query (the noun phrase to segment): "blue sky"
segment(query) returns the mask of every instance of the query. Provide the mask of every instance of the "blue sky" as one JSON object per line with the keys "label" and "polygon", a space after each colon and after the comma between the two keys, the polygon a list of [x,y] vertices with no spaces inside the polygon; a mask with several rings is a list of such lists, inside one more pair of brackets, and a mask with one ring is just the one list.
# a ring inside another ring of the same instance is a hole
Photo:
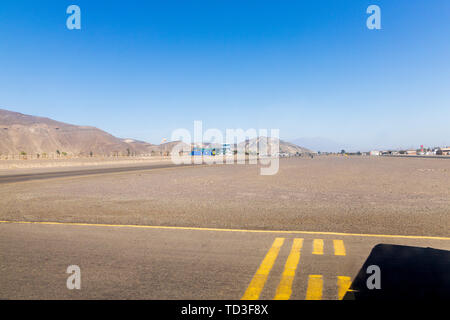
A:
{"label": "blue sky", "polygon": [[[24,1],[16,0],[0,2],[0,108],[47,117],[70,123],[95,126],[121,137],[128,137],[158,143],[176,128],[192,129],[194,120],[202,120],[204,128],[279,128],[281,137],[288,140],[307,137],[321,137],[334,140],[357,149],[427,145],[450,145],[450,0],[419,1],[326,1],[322,0],[300,1],[216,1],[212,0],[154,1]],[[71,3],[81,7],[82,30],[66,29],[66,9]],[[381,7],[381,30],[369,30],[366,26],[366,9],[371,3]]]}

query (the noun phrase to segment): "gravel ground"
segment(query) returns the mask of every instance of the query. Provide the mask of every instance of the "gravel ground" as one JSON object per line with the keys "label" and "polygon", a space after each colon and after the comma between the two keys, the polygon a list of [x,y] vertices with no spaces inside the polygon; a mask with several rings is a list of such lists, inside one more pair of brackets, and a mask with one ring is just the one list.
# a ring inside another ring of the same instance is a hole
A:
{"label": "gravel ground", "polygon": [[440,236],[450,236],[450,161],[441,159],[416,159],[373,157],[354,157],[320,156],[313,159],[301,158],[281,159],[279,173],[273,176],[260,176],[257,165],[220,165],[190,168],[173,168],[82,177],[62,178],[0,185],[0,220],[50,221],[131,224],[256,229],[317,231]]}
{"label": "gravel ground", "polygon": [[170,157],[153,156],[155,157],[102,157],[82,158],[40,159],[18,160],[0,160],[0,174],[8,174],[9,172],[22,171],[25,169],[32,169],[65,168],[76,167],[95,166],[122,165],[144,164],[159,161],[170,161]]}

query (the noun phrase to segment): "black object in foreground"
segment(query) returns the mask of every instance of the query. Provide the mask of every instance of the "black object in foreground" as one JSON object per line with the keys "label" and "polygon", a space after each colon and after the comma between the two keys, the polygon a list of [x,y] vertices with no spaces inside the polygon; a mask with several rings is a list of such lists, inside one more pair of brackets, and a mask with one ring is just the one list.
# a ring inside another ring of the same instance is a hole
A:
{"label": "black object in foreground", "polygon": [[[428,248],[383,244],[378,244],[373,249],[352,284],[349,290],[344,297],[345,300],[450,300],[450,251],[440,250]],[[380,289],[374,288],[370,289],[374,275],[375,271],[367,272],[370,266],[379,266],[379,278]],[[369,279],[369,286],[367,283]]]}

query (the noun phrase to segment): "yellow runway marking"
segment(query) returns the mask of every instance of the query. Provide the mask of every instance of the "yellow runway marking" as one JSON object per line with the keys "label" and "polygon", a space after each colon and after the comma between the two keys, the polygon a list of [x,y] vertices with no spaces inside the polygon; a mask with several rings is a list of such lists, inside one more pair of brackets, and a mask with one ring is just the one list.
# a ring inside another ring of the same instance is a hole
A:
{"label": "yellow runway marking", "polygon": [[334,248],[334,254],[338,256],[345,256],[346,254],[346,252],[343,240],[333,240]]}
{"label": "yellow runway marking", "polygon": [[301,250],[303,245],[303,239],[297,238],[293,241],[292,248],[285,265],[284,271],[280,282],[278,286],[274,300],[288,300],[292,293],[292,284],[295,277],[296,270],[300,259]]}
{"label": "yellow runway marking", "polygon": [[322,275],[309,275],[307,291],[306,296],[306,300],[321,300],[322,298],[322,294],[323,280]]}
{"label": "yellow runway marking", "polygon": [[284,242],[285,238],[276,238],[256,273],[250,283],[245,293],[242,298],[242,300],[256,300],[259,298],[260,294],[264,287],[266,281],[281,248]]}
{"label": "yellow runway marking", "polygon": [[351,284],[351,279],[350,277],[342,276],[338,276],[337,284],[338,286],[338,299],[341,300],[342,300],[349,288]]}
{"label": "yellow runway marking", "polygon": [[322,239],[314,239],[313,244],[313,250],[312,254],[321,255],[323,255],[323,251],[324,243]]}
{"label": "yellow runway marking", "polygon": [[52,225],[80,226],[99,227],[129,228],[157,229],[166,230],[179,230],[202,231],[234,232],[251,233],[265,233],[288,234],[299,234],[322,235],[345,236],[367,237],[390,238],[417,239],[442,240],[450,241],[450,237],[428,236],[419,236],[397,235],[371,234],[346,233],[334,232],[306,231],[300,231],[294,230],[290,231],[286,230],[259,230],[237,229],[208,228],[196,227],[187,227],[165,226],[135,225],[128,225],[124,224],[120,225],[114,224],[95,224],[89,223],[55,222],[24,221],[23,221],[0,221],[0,223],[9,224],[29,224]]}

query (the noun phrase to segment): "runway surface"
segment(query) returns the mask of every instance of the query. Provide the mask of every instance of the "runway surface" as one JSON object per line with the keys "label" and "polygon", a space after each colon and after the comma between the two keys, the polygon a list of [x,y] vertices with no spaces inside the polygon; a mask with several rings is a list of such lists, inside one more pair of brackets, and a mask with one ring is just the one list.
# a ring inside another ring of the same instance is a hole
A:
{"label": "runway surface", "polygon": [[[197,169],[177,169],[170,163],[124,167],[114,167],[29,170],[0,177],[0,299],[308,299],[312,300],[389,298],[396,299],[450,299],[450,260],[448,162],[423,159],[383,158],[319,157],[315,159],[288,159],[281,162],[279,174],[272,176],[260,176],[257,166],[243,165],[229,166],[202,166]],[[67,286],[69,266],[80,267],[81,288],[70,290]],[[370,289],[367,281],[375,267],[379,267],[381,289]]]}
{"label": "runway surface", "polygon": [[[313,232],[290,232],[163,227],[35,223],[2,223],[0,225],[0,299],[301,299],[326,300],[343,298],[374,247],[380,244],[399,245],[418,248],[430,247],[450,251],[450,238],[385,235],[354,235]],[[69,276],[66,272],[70,265],[80,266],[81,289],[68,290],[66,282]],[[384,273],[381,268],[381,282],[395,275]],[[447,266],[448,261],[442,261],[441,267]],[[427,261],[415,261],[423,264]]]}
{"label": "runway surface", "polygon": [[131,166],[113,167],[107,168],[85,169],[70,170],[58,171],[42,172],[36,173],[16,174],[0,175],[0,184],[38,180],[69,177],[85,176],[102,174],[119,173],[130,172],[143,171],[155,169],[171,168],[176,167],[191,167],[195,165],[191,164],[184,164],[178,165],[171,163],[165,163],[161,164],[144,165],[136,166]]}

